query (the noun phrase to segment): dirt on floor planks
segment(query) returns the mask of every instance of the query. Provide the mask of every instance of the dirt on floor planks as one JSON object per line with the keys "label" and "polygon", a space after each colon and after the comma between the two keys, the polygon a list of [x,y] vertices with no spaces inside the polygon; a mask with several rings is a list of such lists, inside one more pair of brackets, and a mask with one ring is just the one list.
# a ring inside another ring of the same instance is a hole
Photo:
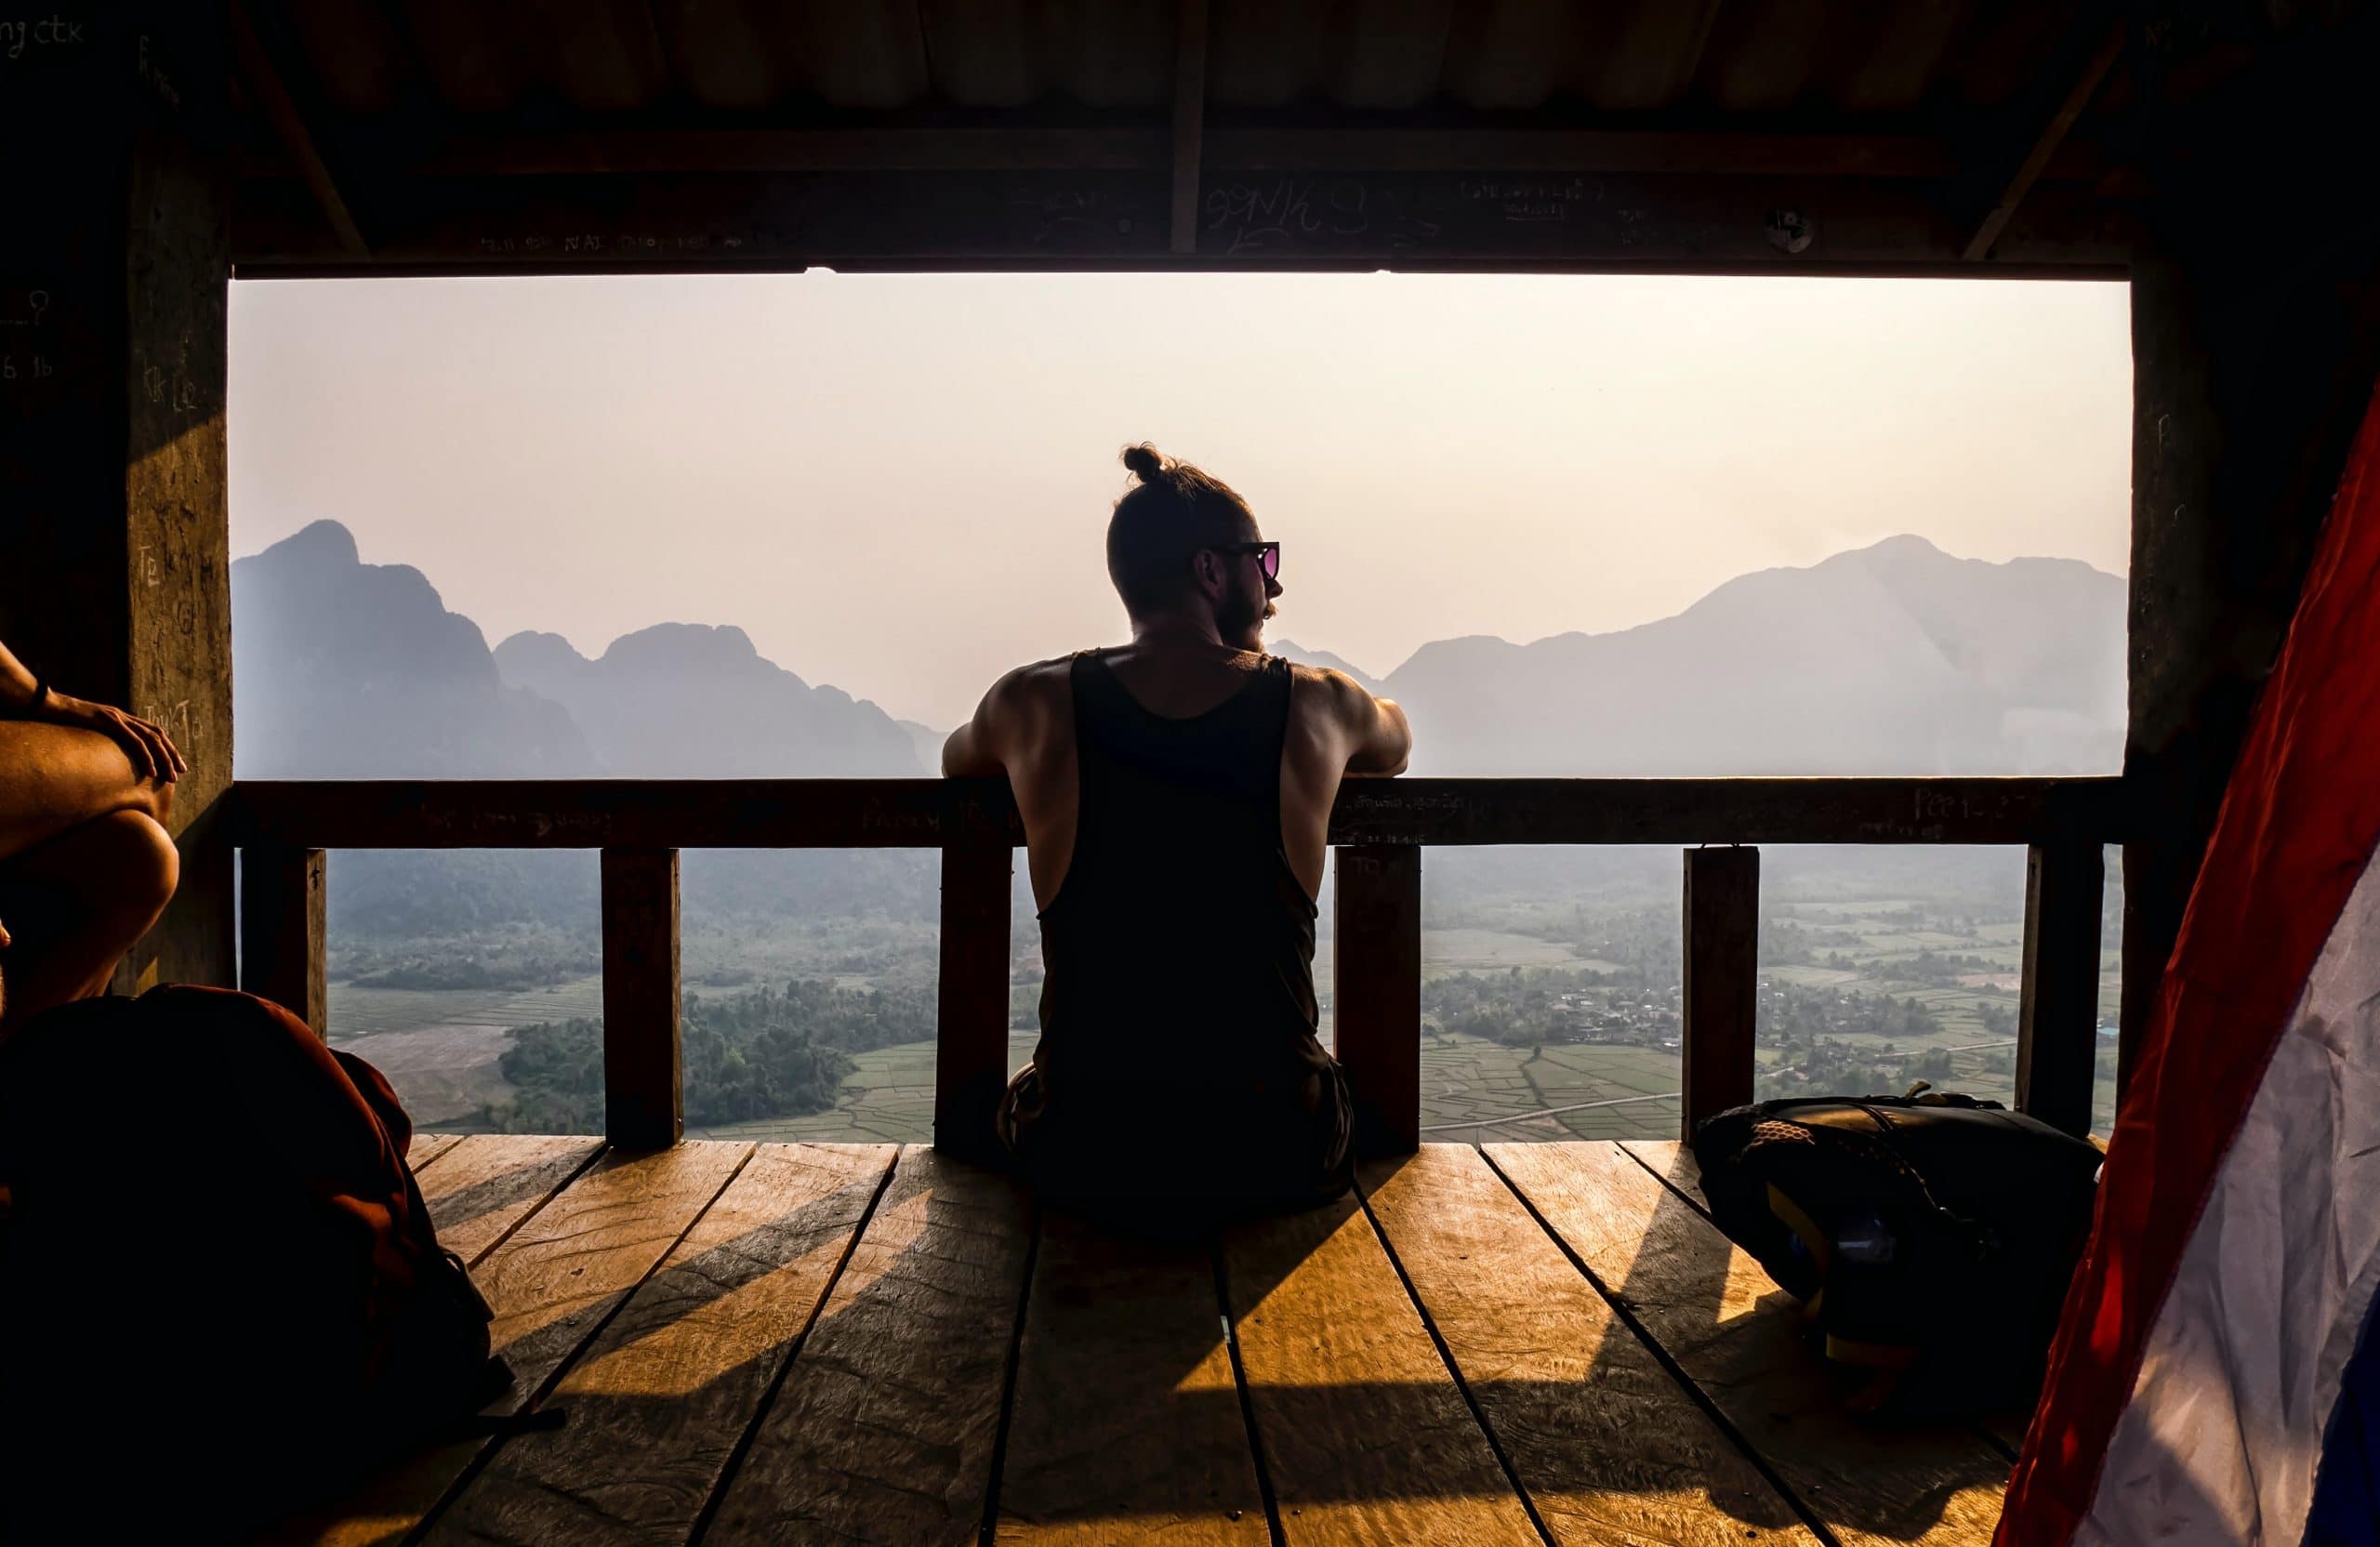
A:
{"label": "dirt on floor planks", "polygon": [[[608,1152],[476,1264],[472,1275],[495,1310],[492,1345],[513,1368],[514,1386],[486,1410],[503,1414],[521,1410],[620,1301],[639,1284],[716,1197],[752,1149],[747,1144],[690,1144],[648,1155]],[[262,1540],[329,1547],[380,1547],[409,1536],[469,1465],[482,1442],[467,1439],[433,1448],[394,1463],[337,1504],[283,1523]],[[525,1149],[543,1141],[510,1140]]]}
{"label": "dirt on floor planks", "polygon": [[1451,1547],[1541,1541],[1358,1203],[1351,1197],[1326,1208],[1234,1227],[1223,1242],[1226,1287],[1260,1442],[1276,1500],[1284,1539],[1289,1544],[1428,1542]]}
{"label": "dirt on floor planks", "polygon": [[800,1540],[916,1544],[972,1544],[981,1532],[1031,1235],[1027,1198],[1012,1179],[909,1145],[735,1474],[704,1540],[708,1546]]}
{"label": "dirt on floor planks", "polygon": [[1067,1214],[1044,1217],[1026,1310],[999,1499],[998,1542],[1015,1547],[1100,1547],[1125,1541],[1161,1540],[1170,1547],[1263,1547],[1270,1536],[1228,1347],[1223,1338],[1210,1250],[1207,1245],[1127,1238]]}
{"label": "dirt on floor planks", "polygon": [[1708,1215],[1709,1202],[1702,1190],[1698,1161],[1691,1148],[1678,1140],[1623,1140],[1620,1146]]}
{"label": "dirt on floor planks", "polygon": [[461,1135],[414,1133],[411,1138],[405,1158],[408,1166],[417,1174],[461,1142]]}
{"label": "dirt on floor planks", "polygon": [[470,1135],[439,1157],[438,1163],[418,1179],[442,1244],[474,1264],[524,1219],[544,1205],[602,1152],[603,1142],[594,1138],[498,1135]]}
{"label": "dirt on floor planks", "polygon": [[620,1543],[686,1540],[779,1368],[807,1328],[896,1156],[894,1146],[763,1145],[566,1373],[547,1402],[568,1412],[563,1429],[513,1436],[439,1515],[426,1541]]}
{"label": "dirt on floor planks", "polygon": [[1478,1406],[1557,1543],[1707,1547],[1756,1541],[1816,1546],[1788,1504],[1628,1328],[1473,1147],[1433,1144],[1413,1156],[1373,1162],[1360,1178],[1372,1210]]}
{"label": "dirt on floor planks", "polygon": [[1891,1417],[1865,1422],[1847,1412],[1844,1391],[1801,1336],[1798,1304],[1772,1285],[1761,1268],[1633,1157],[1609,1144],[1491,1145],[1484,1152],[1606,1287],[1615,1293],[1817,1519],[1843,1543],[1980,1547],[1990,1540],[2009,1472],[2009,1462],[1974,1432],[1955,1424],[1912,1424]]}

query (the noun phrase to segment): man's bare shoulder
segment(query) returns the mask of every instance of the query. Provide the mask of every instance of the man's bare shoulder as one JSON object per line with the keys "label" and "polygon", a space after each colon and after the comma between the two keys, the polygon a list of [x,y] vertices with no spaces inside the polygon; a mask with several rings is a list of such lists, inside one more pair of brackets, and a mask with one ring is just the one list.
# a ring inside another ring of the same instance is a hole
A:
{"label": "man's bare shoulder", "polygon": [[1292,662],[1289,667],[1298,690],[1294,699],[1310,712],[1348,721],[1368,711],[1374,696],[1351,676],[1334,668]]}
{"label": "man's bare shoulder", "polygon": [[990,705],[1009,713],[1031,713],[1064,700],[1069,690],[1072,655],[1028,663],[1013,668],[996,681],[986,696]]}

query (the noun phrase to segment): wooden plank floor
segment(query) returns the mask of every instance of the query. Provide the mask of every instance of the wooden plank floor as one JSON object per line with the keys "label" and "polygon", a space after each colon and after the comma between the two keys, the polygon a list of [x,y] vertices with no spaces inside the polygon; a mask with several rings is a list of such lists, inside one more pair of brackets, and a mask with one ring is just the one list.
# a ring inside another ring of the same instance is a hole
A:
{"label": "wooden plank floor", "polygon": [[1364,1170],[1356,1195],[1323,1210],[1236,1227],[1215,1241],[1124,1239],[1067,1215],[1042,1216],[1010,1179],[910,1146],[694,1143],[651,1156],[608,1152],[591,1139],[422,1136],[413,1151],[426,1198],[496,1308],[496,1341],[520,1377],[496,1411],[562,1408],[563,1425],[403,1457],[339,1506],[284,1522],[262,1540],[277,1543],[549,1542],[1216,1543],[1507,1543],[1649,1547],[1989,1542],[2008,1466],[2004,1422],[1930,1427],[1854,1419],[1798,1333],[1796,1308],[1709,1223],[1688,1155],[1655,1144],[1439,1145]]}

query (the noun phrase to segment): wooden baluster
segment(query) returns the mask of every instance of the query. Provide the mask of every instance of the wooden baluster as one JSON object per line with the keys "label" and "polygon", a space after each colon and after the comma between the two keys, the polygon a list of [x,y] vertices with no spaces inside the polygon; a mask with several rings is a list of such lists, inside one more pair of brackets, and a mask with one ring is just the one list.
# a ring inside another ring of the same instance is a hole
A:
{"label": "wooden baluster", "polygon": [[1005,840],[954,842],[942,851],[934,1144],[938,1151],[963,1156],[985,1155],[998,1148],[992,1119],[1006,1085],[1011,960],[1010,902],[1014,850]]}
{"label": "wooden baluster", "polygon": [[1754,1071],[1753,1037],[1756,1006],[1759,851],[1752,847],[1712,847],[1685,851],[1684,910],[1685,914],[1682,1084],[1683,1133],[1689,1140],[1701,1117],[1752,1101]]}
{"label": "wooden baluster", "polygon": [[625,1150],[669,1148],[683,1135],[681,1009],[679,853],[676,849],[607,848],[601,852],[606,1132],[611,1144]]}
{"label": "wooden baluster", "polygon": [[2018,1109],[2069,1132],[2082,1136],[2090,1131],[2099,1038],[2097,1033],[2104,868],[2103,848],[2096,842],[2066,840],[2030,847],[2015,1093]]}
{"label": "wooden baluster", "polygon": [[1420,1118],[1421,851],[1418,845],[1366,845],[1335,848],[1334,1019],[1336,1050],[1354,1098],[1357,1151],[1366,1156],[1409,1153],[1418,1148]]}
{"label": "wooden baluster", "polygon": [[328,1034],[325,963],[326,857],[324,850],[272,846],[249,846],[241,855],[241,987],[289,1009],[323,1038]]}

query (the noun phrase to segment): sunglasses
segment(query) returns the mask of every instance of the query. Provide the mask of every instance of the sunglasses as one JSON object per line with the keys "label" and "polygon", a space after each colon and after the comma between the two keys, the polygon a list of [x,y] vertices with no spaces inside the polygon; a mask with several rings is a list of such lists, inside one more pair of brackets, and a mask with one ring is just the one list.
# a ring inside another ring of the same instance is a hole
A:
{"label": "sunglasses", "polygon": [[1220,546],[1216,551],[1236,555],[1253,554],[1259,556],[1260,566],[1264,576],[1269,580],[1277,578],[1280,566],[1280,544],[1277,540]]}

